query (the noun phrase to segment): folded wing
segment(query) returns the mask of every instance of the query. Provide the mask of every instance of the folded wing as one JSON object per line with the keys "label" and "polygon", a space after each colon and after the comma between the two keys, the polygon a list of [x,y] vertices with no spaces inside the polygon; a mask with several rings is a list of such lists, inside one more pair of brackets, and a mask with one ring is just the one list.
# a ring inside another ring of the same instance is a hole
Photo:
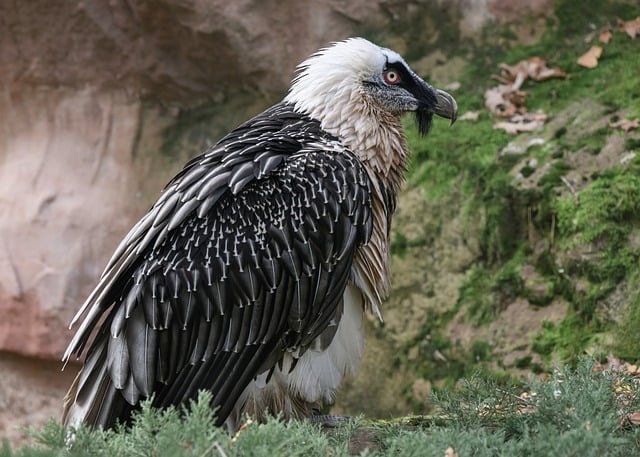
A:
{"label": "folded wing", "polygon": [[90,344],[85,364],[67,398],[65,423],[84,422],[105,427],[126,419],[142,398],[153,395],[156,406],[178,405],[194,397],[199,389],[210,389],[222,424],[247,384],[256,376],[272,369],[286,351],[300,355],[318,336],[340,319],[341,302],[357,248],[368,241],[372,222],[369,178],[361,163],[338,140],[323,132],[317,122],[295,112],[289,104],[279,104],[236,129],[208,152],[190,162],[170,183],[152,209],[136,224],[117,249],[98,284],[73,321],[85,316],[65,355],[66,361]]}

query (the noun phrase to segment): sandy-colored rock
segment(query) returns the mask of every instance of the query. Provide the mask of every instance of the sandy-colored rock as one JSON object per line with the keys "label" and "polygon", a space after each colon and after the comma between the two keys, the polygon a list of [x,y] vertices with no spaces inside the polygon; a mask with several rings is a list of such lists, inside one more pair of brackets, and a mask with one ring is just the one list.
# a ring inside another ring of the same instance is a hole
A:
{"label": "sandy-colored rock", "polygon": [[562,320],[567,313],[568,303],[562,299],[556,299],[546,306],[540,307],[531,305],[527,299],[518,298],[501,311],[490,324],[482,326],[474,326],[467,322],[464,317],[465,313],[462,309],[458,314],[448,325],[445,333],[465,350],[469,350],[475,341],[485,341],[491,344],[493,356],[498,357],[507,357],[507,363],[514,362],[509,355],[518,350],[530,347],[534,334],[541,332],[543,322],[557,323]]}
{"label": "sandy-colored rock", "polygon": [[62,373],[60,363],[19,356],[0,351],[0,372],[2,376],[0,386],[0,439],[8,438],[15,445],[29,440],[20,429],[26,427],[39,427],[52,417],[58,419],[61,415],[62,398],[76,374],[79,367],[70,363]]}
{"label": "sandy-colored rock", "polygon": [[[401,227],[402,235],[410,243],[419,245],[393,256],[393,279],[390,297],[381,310],[384,320],[383,325],[370,315],[365,355],[357,375],[339,395],[336,409],[354,414],[357,410],[371,416],[401,415],[413,412],[414,404],[425,404],[425,398],[414,396],[416,375],[396,360],[406,357],[411,360],[411,364],[419,364],[426,354],[416,353],[415,349],[405,354],[406,347],[416,348],[421,336],[428,339],[431,335],[423,335],[425,326],[432,312],[441,313],[452,310],[458,301],[460,287],[466,278],[464,272],[479,254],[478,230],[482,222],[482,217],[471,218],[452,202],[461,196],[450,195],[441,201],[429,201],[420,188],[409,188],[401,195],[394,227]],[[366,397],[375,398],[374,402],[362,402]],[[441,358],[442,354],[430,354],[430,357]]]}
{"label": "sandy-colored rock", "polygon": [[3,123],[0,144],[0,231],[2,237],[0,264],[0,307],[3,317],[0,321],[0,349],[43,357],[58,358],[69,335],[64,329],[73,311],[89,293],[111,251],[130,226],[140,204],[131,153],[136,137],[140,104],[117,94],[100,93],[89,91],[38,91],[31,94],[4,94],[0,99],[0,112],[9,114]]}
{"label": "sandy-colored rock", "polygon": [[[10,31],[10,36],[0,41],[0,82],[80,88],[88,84],[100,87],[127,87],[130,91],[158,99],[201,103],[202,96],[221,101],[235,91],[246,89],[281,92],[288,84],[298,61],[320,45],[349,36],[358,24],[382,26],[391,19],[382,1],[335,1],[316,2],[237,0],[193,0],[127,1],[85,0],[77,2],[40,0],[13,4],[3,3],[0,8],[4,30]],[[389,7],[401,15],[408,1]]]}
{"label": "sandy-colored rock", "polygon": [[[487,23],[504,16],[500,7],[512,3],[505,0],[465,0],[430,2],[367,0],[314,2],[243,0],[162,0],[151,2],[140,0],[37,0],[0,3],[0,256],[0,350],[53,360],[59,358],[71,334],[66,327],[74,312],[90,292],[119,240],[157,197],[164,184],[190,158],[240,122],[283,96],[297,63],[320,46],[353,35],[381,36],[382,43],[419,60],[431,53],[420,70],[453,80],[463,66],[461,60],[444,68],[449,55],[435,48],[447,38],[439,32],[445,22],[453,28],[452,36],[469,36]],[[452,223],[444,228],[451,233],[438,247],[426,246],[422,252],[456,277],[413,274],[407,288],[430,283],[439,293],[423,301],[424,286],[398,296],[411,301],[421,319],[427,307],[455,301],[456,285],[477,248],[473,240],[460,235],[461,223],[452,212]],[[15,380],[42,376],[19,363],[1,364],[3,379],[11,372],[14,400],[0,407],[0,421],[10,417],[17,420],[37,405],[29,402],[34,389]],[[389,380],[375,389],[381,398],[387,386],[395,386],[394,395],[402,389],[401,373],[390,374],[391,366],[381,366],[380,376]],[[403,332],[413,324],[393,318],[393,304],[389,308],[389,330]],[[377,412],[393,410],[394,398],[379,399]],[[525,3],[534,12],[551,0]],[[405,33],[407,23],[425,40]],[[425,236],[424,227],[413,226],[416,236]],[[61,389],[43,391],[43,396],[60,394]],[[363,393],[362,402],[372,398]]]}

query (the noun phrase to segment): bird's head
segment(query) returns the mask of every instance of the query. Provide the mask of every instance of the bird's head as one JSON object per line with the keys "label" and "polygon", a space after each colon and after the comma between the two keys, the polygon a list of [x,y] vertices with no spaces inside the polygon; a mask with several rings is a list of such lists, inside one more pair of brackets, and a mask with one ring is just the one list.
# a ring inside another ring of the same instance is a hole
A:
{"label": "bird's head", "polygon": [[415,113],[420,133],[424,135],[428,132],[434,114],[447,118],[454,122],[457,115],[457,105],[453,97],[446,92],[433,87],[415,74],[400,55],[392,50],[380,47],[362,38],[351,38],[334,44],[317,52],[298,66],[298,73],[285,100],[295,104],[298,110],[319,119],[327,126],[344,122],[345,113],[349,115],[349,108],[358,109],[358,104],[363,104],[379,112],[388,113],[397,117],[408,112]]}

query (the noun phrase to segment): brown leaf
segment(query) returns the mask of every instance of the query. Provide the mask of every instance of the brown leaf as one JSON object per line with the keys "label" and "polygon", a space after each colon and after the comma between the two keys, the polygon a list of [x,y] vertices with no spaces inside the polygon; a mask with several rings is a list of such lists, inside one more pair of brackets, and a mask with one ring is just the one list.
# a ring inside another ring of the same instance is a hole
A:
{"label": "brown leaf", "polygon": [[640,15],[636,19],[628,21],[624,21],[618,17],[617,20],[618,25],[621,31],[623,31],[633,39],[635,39],[636,35],[640,34]]}
{"label": "brown leaf", "polygon": [[459,457],[458,453],[454,451],[455,450],[451,447],[448,447],[445,451],[445,457]]}
{"label": "brown leaf", "polygon": [[635,411],[637,412],[632,413],[627,416],[627,419],[631,424],[636,425],[640,425],[640,411]]}
{"label": "brown leaf", "polygon": [[479,117],[480,113],[477,111],[468,111],[463,114],[457,118],[459,121],[463,120],[476,121]]}
{"label": "brown leaf", "polygon": [[515,115],[508,121],[498,122],[493,125],[493,129],[503,129],[508,134],[514,135],[520,133],[533,131],[542,127],[546,121],[547,115],[543,113],[527,113],[523,115]]}
{"label": "brown leaf", "polygon": [[638,118],[632,120],[626,119],[622,119],[618,121],[610,123],[609,126],[612,128],[617,128],[623,130],[624,132],[628,132],[632,130],[636,129],[640,127],[640,119]]}
{"label": "brown leaf", "polygon": [[578,59],[577,62],[580,65],[587,68],[595,68],[598,64],[598,60],[602,53],[602,47],[598,46],[592,46],[589,50]]}
{"label": "brown leaf", "polygon": [[485,93],[485,105],[493,115],[504,118],[509,118],[517,114],[522,114],[526,112],[526,108],[524,105],[526,97],[526,92],[515,89],[510,85],[500,85],[496,87],[488,89]]}
{"label": "brown leaf", "polygon": [[606,44],[611,40],[612,36],[613,36],[611,31],[609,30],[603,30],[599,35],[599,41],[602,43]]}
{"label": "brown leaf", "polygon": [[559,68],[548,68],[546,59],[536,56],[518,62],[515,66],[510,66],[504,63],[499,65],[501,72],[499,79],[505,82],[511,82],[518,89],[523,81],[529,78],[537,81],[541,81],[553,78],[562,78],[566,77],[566,72]]}

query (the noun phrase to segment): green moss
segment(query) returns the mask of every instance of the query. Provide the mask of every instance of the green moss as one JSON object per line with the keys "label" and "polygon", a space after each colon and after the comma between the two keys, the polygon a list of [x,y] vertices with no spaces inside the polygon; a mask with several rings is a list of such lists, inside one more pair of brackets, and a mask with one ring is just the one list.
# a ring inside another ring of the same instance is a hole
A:
{"label": "green moss", "polygon": [[[495,155],[497,150],[506,144],[507,135],[492,128],[492,121],[485,117],[474,123],[457,123],[448,128],[443,120],[437,119],[433,128],[426,139],[420,137],[414,124],[408,118],[406,124],[407,136],[412,152],[409,174],[409,185],[424,187],[427,198],[434,200],[449,192],[459,181],[462,176],[465,196],[481,189],[487,181],[492,179],[492,174],[495,168]],[[461,110],[474,109],[471,105],[483,102],[480,96],[465,94],[455,94]]]}
{"label": "green moss", "polygon": [[535,168],[532,167],[528,165],[524,165],[520,170],[520,174],[525,178],[530,176],[535,172]]}
{"label": "green moss", "polygon": [[528,355],[521,358],[516,359],[514,363],[514,367],[521,369],[525,369],[530,367],[532,363],[532,356]]}
{"label": "green moss", "polygon": [[407,251],[412,248],[424,246],[428,243],[428,240],[421,238],[410,240],[400,231],[395,230],[391,244],[391,253],[394,255],[398,255],[401,259],[406,255]]}
{"label": "green moss", "polygon": [[558,232],[563,239],[561,243],[565,248],[585,250],[589,254],[572,260],[568,266],[574,273],[585,276],[592,282],[614,284],[621,280],[629,270],[636,268],[640,253],[635,249],[627,245],[628,236],[640,219],[640,178],[632,171],[612,170],[603,174],[590,185],[581,191],[579,205],[570,197],[557,200],[555,206],[557,212]]}
{"label": "green moss", "polygon": [[556,130],[556,131],[553,136],[556,139],[562,138],[565,135],[567,131],[566,127],[563,126]]}
{"label": "green moss", "polygon": [[556,160],[551,163],[549,171],[543,176],[542,176],[538,182],[538,186],[542,189],[544,194],[548,196],[550,195],[550,191],[556,187],[562,185],[562,177],[568,172],[570,168],[568,164],[564,161],[560,160]]}
{"label": "green moss", "polygon": [[626,150],[631,151],[640,150],[640,138],[627,138],[625,141],[624,145]]}
{"label": "green moss", "polygon": [[[613,335],[613,343],[611,349],[617,356],[634,363],[640,362],[640,338],[637,336],[640,328],[640,295],[636,295],[627,308],[619,318],[619,325],[616,326]],[[640,269],[636,269],[630,277],[628,290],[636,292],[640,286]]]}
{"label": "green moss", "polygon": [[[461,112],[478,111],[483,114],[475,121],[460,121],[448,129],[445,120],[437,119],[429,135],[422,139],[410,119],[406,122],[408,139],[413,154],[408,177],[409,185],[421,187],[428,199],[435,200],[455,194],[469,219],[483,220],[479,254],[466,274],[455,309],[464,311],[470,323],[480,326],[490,322],[515,299],[521,297],[540,307],[561,299],[569,301],[569,315],[557,324],[547,324],[534,341],[534,346],[546,362],[553,360],[569,360],[597,341],[605,326],[601,305],[621,281],[640,268],[640,253],[636,243],[630,243],[630,234],[640,225],[640,160],[636,158],[621,167],[587,177],[591,184],[570,193],[562,179],[571,171],[572,154],[580,151],[598,155],[611,135],[623,135],[607,126],[615,116],[640,117],[640,93],[637,89],[637,76],[640,72],[637,42],[616,31],[596,68],[587,71],[577,65],[576,58],[590,47],[584,38],[595,30],[615,23],[616,15],[629,20],[638,14],[632,5],[590,0],[585,3],[562,0],[557,5],[557,16],[548,22],[549,29],[537,44],[513,47],[508,42],[514,38],[509,29],[490,31],[496,37],[483,49],[478,50],[460,77],[461,89],[454,93]],[[529,148],[524,155],[502,155],[498,154],[513,138],[493,128],[494,119],[484,113],[484,91],[496,84],[488,75],[497,73],[498,62],[511,64],[536,55],[567,71],[570,77],[539,82],[526,81],[522,89],[528,92],[527,105],[529,111],[543,110],[553,120],[559,112],[573,113],[563,125],[535,133],[547,141],[542,145]],[[449,362],[436,368],[418,367],[419,373],[429,379],[443,379],[472,369],[475,357],[484,357],[481,345],[471,349],[472,356],[458,353],[458,348],[445,338],[437,337],[429,343],[429,351],[441,346]],[[537,287],[528,290],[518,272],[525,263],[534,266],[540,277],[535,279]],[[548,171],[532,185],[515,186],[512,171],[516,170],[527,178],[543,167]],[[625,134],[625,150],[637,152],[639,143],[633,134]],[[394,252],[402,254],[410,242],[394,235]],[[429,323],[425,335],[438,335],[437,325]],[[535,158],[541,166],[515,166]],[[530,370],[540,371],[543,367],[531,365]]]}
{"label": "green moss", "polygon": [[535,336],[532,343],[532,350],[541,355],[546,362],[550,362],[555,358],[565,361],[575,361],[589,346],[593,340],[594,335],[599,328],[596,322],[585,324],[584,320],[574,313],[570,313],[563,320],[556,324],[548,321],[544,322],[542,331]]}
{"label": "green moss", "polygon": [[516,256],[496,270],[480,265],[473,266],[468,272],[466,280],[460,290],[460,295],[457,308],[464,308],[471,322],[477,325],[485,324],[493,320],[506,306],[523,293],[523,281],[519,273],[519,268],[523,259],[519,256]]}
{"label": "green moss", "polygon": [[472,345],[470,353],[472,362],[488,361],[490,357],[492,346],[489,342],[482,340],[476,340]]}
{"label": "green moss", "polygon": [[489,322],[496,316],[498,311],[495,306],[490,294],[492,283],[490,273],[485,269],[479,266],[474,266],[467,272],[467,276],[464,284],[460,290],[460,297],[458,303],[459,307],[463,307],[467,312],[467,314],[472,321],[477,324]]}

